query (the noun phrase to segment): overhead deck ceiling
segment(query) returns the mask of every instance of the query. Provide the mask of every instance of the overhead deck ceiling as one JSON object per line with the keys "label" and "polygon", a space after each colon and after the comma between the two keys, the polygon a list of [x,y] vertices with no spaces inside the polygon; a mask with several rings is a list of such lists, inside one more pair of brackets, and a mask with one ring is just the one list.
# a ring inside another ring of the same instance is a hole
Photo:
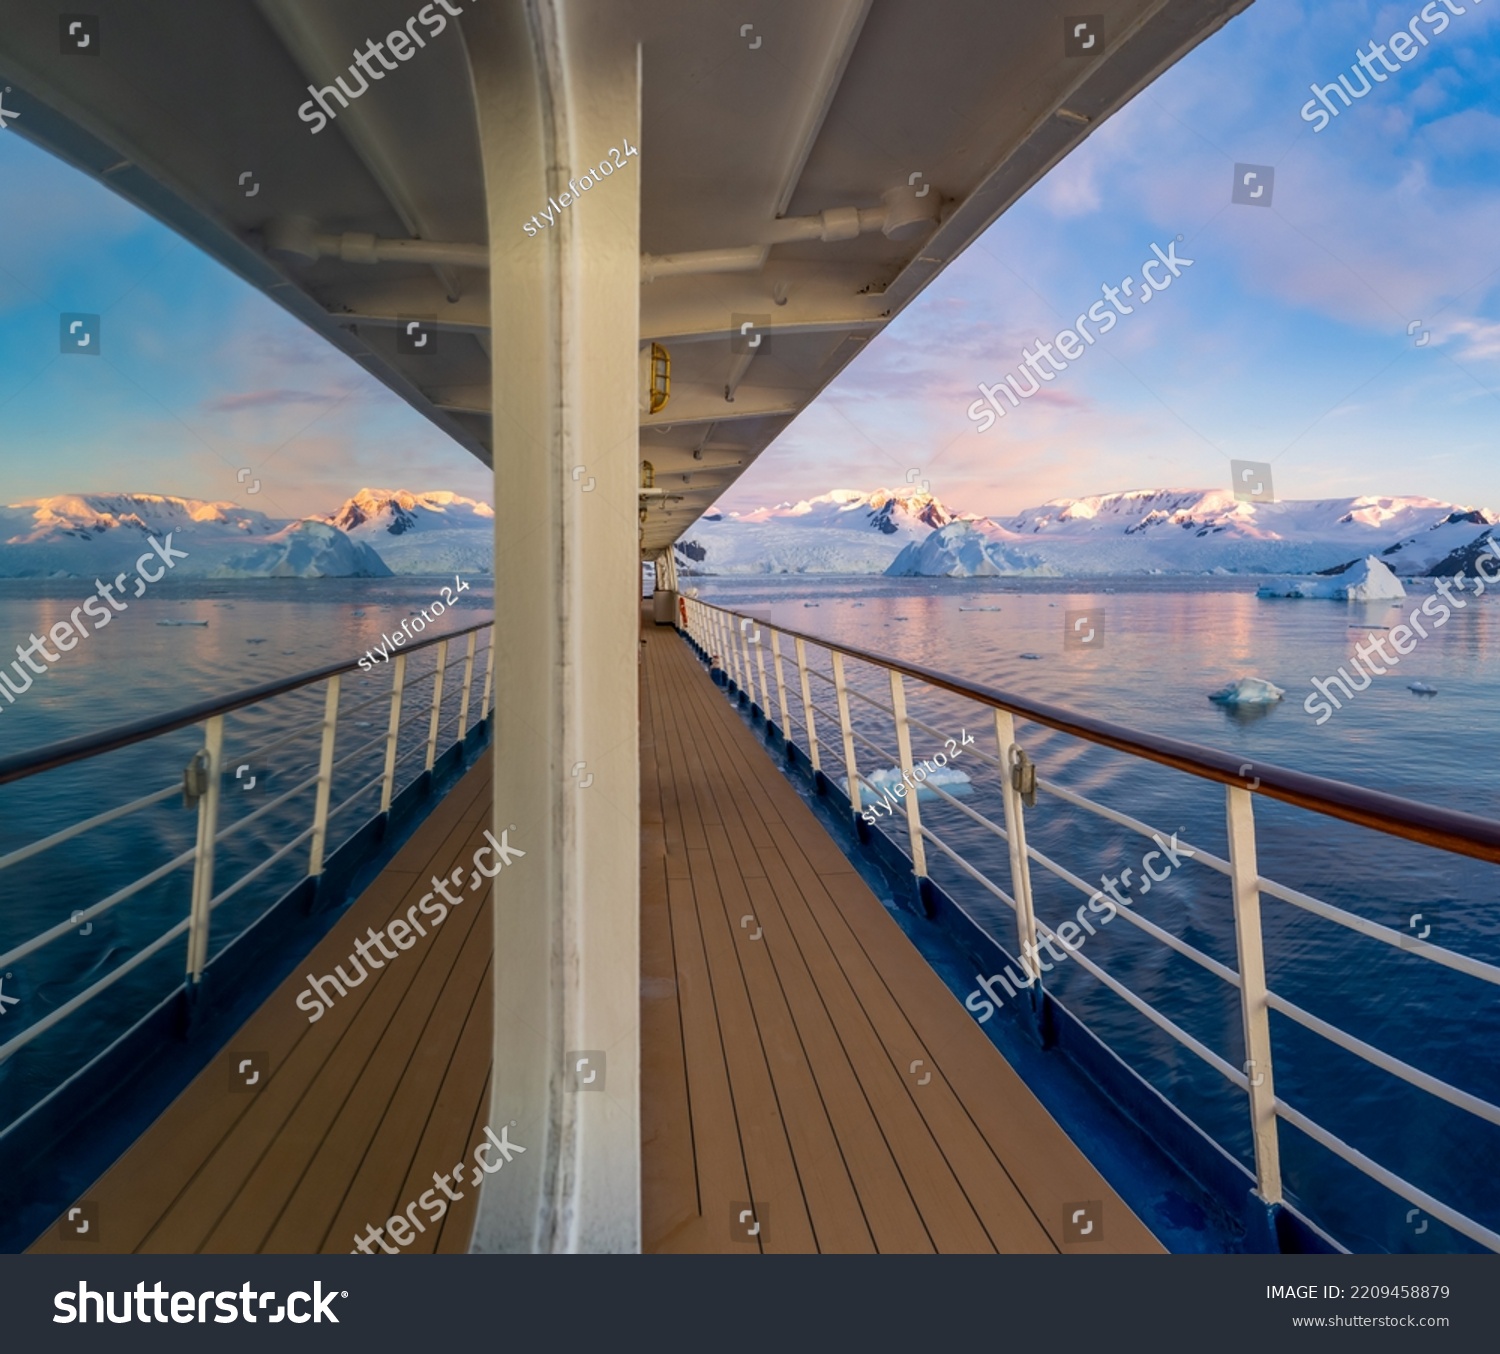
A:
{"label": "overhead deck ceiling", "polygon": [[[642,553],[664,550],[927,283],[1097,124],[1251,0],[1091,0],[1104,25],[1097,54],[1067,55],[1063,9],[1033,0],[742,0],[733,3],[603,0],[636,16],[643,54],[642,180],[641,337],[671,353],[671,401],[642,420],[641,453],[672,498],[650,500]],[[423,6],[406,0],[89,0],[100,21],[97,56],[62,54],[58,11],[24,0],[0,0],[0,65],[14,129],[82,168],[177,229],[334,342],[488,465],[492,457],[486,210],[474,103],[457,20],[428,44],[314,134],[296,110],[350,65],[354,50],[409,23]],[[371,241],[329,240],[349,234],[470,247],[370,263]],[[436,326],[435,352],[398,352],[398,325],[415,318]],[[762,342],[748,350],[736,324],[753,316]],[[323,235],[325,257],[304,244]]]}

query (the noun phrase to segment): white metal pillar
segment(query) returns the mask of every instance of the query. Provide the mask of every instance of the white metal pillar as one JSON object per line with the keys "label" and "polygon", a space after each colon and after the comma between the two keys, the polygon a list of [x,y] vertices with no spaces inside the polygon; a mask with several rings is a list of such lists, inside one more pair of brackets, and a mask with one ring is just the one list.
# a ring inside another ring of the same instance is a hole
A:
{"label": "white metal pillar", "polygon": [[[495,877],[494,1048],[490,1126],[526,1148],[484,1182],[472,1249],[484,1252],[634,1252],[640,1249],[639,1012],[639,739],[637,700],[640,611],[638,398],[640,153],[640,56],[624,25],[631,8],[563,0],[492,0],[466,9],[462,25],[474,73],[489,211],[496,527],[495,663],[496,729],[494,833],[525,853]],[[639,153],[572,201],[579,179],[626,139]],[[542,204],[570,199],[553,224],[533,237],[521,229]]]}

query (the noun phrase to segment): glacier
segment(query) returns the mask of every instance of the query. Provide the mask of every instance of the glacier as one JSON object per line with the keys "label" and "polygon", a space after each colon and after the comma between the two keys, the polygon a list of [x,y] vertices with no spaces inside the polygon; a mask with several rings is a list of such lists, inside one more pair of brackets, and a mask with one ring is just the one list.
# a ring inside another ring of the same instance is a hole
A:
{"label": "glacier", "polygon": [[904,548],[953,520],[953,514],[930,493],[912,488],[902,490],[878,489],[872,492],[838,489],[812,499],[739,514],[712,508],[678,540],[675,550],[679,575],[792,574],[878,574],[885,570]]}

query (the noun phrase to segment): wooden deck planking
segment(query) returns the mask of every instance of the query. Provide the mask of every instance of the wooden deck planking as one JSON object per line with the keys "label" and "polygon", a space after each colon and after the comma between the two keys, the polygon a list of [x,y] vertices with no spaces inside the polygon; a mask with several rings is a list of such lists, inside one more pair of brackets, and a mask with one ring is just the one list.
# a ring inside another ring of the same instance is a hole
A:
{"label": "wooden deck planking", "polygon": [[[349,959],[354,939],[404,913],[426,891],[431,877],[470,859],[488,823],[492,758],[487,752],[429,816],[388,867],[211,1064],[84,1195],[99,1205],[101,1240],[87,1251],[178,1253],[197,1251],[348,1251],[352,1243],[335,1230],[356,1202],[372,1209],[357,1226],[386,1220],[375,1200],[390,1197],[391,1211],[419,1195],[400,1193],[409,1173],[429,1183],[431,1169],[446,1169],[473,1145],[465,1139],[479,1106],[489,1065],[489,892],[471,895],[440,924],[311,1023],[294,1002],[309,973],[325,974]],[[233,1060],[251,1050],[269,1055],[270,1077],[255,1093],[229,1090]],[[86,1247],[52,1228],[31,1247],[36,1252],[70,1253]],[[400,1038],[384,1039],[397,1015],[425,1037],[402,1058]],[[425,1171],[415,1152],[441,1141],[444,1149]],[[334,1155],[319,1149],[335,1139],[347,1149]],[[441,998],[443,1015],[426,1028]],[[442,1223],[449,1231],[460,1202]]]}
{"label": "wooden deck planking", "polygon": [[[773,759],[675,633],[647,625],[643,701],[643,797],[660,806],[661,832],[643,842],[643,875],[678,881],[671,921],[673,953],[694,963],[692,1003],[678,1006],[683,1062],[650,1057],[643,1073],[643,1118],[663,1121],[669,1104],[692,1125],[643,1143],[644,1249],[740,1250],[711,1211],[743,1181],[770,1206],[764,1249],[806,1249],[806,1236],[776,1237],[778,1222],[789,1205],[794,1223],[807,1216],[819,1250],[1159,1252],[1162,1248],[1058,1127],[910,943],[784,778]],[[728,1109],[738,1117],[729,1137],[719,1102],[711,1126],[700,1120],[693,1081],[712,1074],[713,1043],[754,1036],[771,1085],[742,1073]],[[660,1234],[651,1192],[657,1179],[676,1180],[675,1217],[684,1207],[683,1162],[654,1159],[689,1148],[702,1202],[701,1226]],[[1065,1203],[1104,1200],[1104,1245],[1067,1243],[1062,1232]],[[783,1165],[758,1162],[755,1138],[779,1117],[800,1188],[794,1193]],[[662,912],[643,908],[643,955],[654,954],[652,976],[659,981]],[[737,921],[747,913],[763,935],[753,942]],[[657,1008],[653,1028],[668,1028],[671,1020]],[[698,937],[696,948],[683,949],[683,929]],[[718,1041],[695,1026],[715,1021]],[[750,1103],[755,1094],[774,1098],[774,1107]],[[715,1147],[705,1154],[703,1138],[710,1127]]]}
{"label": "wooden deck planking", "polygon": [[[808,947],[824,955],[823,971],[834,985],[846,982],[859,989],[858,1002],[891,1058],[897,1077],[920,1058],[924,1067],[900,1080],[912,1106],[948,1146],[946,1157],[964,1199],[993,1202],[994,1207],[978,1209],[979,1215],[1003,1221],[1004,1226],[991,1222],[987,1241],[1003,1251],[1050,1249],[1045,1230],[1031,1214],[1021,1195],[939,1074],[921,1085],[914,1078],[934,1069],[931,1053],[913,1031],[876,970],[865,958],[810,862],[801,857],[800,844],[795,838],[788,842],[785,862],[778,853],[767,854],[768,870],[779,877],[782,894],[791,886],[791,870],[818,930],[805,932]],[[946,1198],[946,1210],[957,1231],[940,1249],[986,1249],[985,1241],[972,1230],[967,1209],[954,1200],[948,1178],[940,1172],[928,1181],[926,1189]],[[742,761],[718,728],[713,734],[734,771],[743,778],[770,764],[765,757]],[[840,884],[863,887],[852,870],[837,872]],[[893,1102],[897,1115],[905,1113],[899,1098]],[[882,912],[876,920],[895,926]],[[842,965],[832,957],[836,949],[843,957]],[[856,1019],[853,1032],[859,1037],[860,1024]],[[918,1153],[917,1161],[924,1162],[929,1154]]]}

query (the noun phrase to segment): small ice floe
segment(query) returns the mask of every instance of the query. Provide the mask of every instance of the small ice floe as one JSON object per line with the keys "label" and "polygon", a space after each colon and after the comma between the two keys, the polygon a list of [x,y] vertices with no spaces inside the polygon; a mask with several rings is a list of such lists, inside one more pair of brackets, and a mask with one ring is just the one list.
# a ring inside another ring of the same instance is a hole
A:
{"label": "small ice floe", "polygon": [[[935,767],[929,762],[924,775],[917,782],[918,799],[936,800],[940,797],[927,788],[929,783],[936,785],[949,794],[959,798],[972,792],[972,782],[966,772],[950,766]],[[870,785],[861,785],[862,795],[867,798],[871,795],[871,785],[875,787],[874,793],[877,799],[884,797],[896,786],[905,783],[900,768],[893,767],[862,774]],[[913,767],[913,779],[923,770],[923,763]],[[847,778],[841,778],[840,785],[848,794]],[[890,799],[899,804],[895,796]]]}
{"label": "small ice floe", "polygon": [[1041,660],[1041,655],[1034,653],[1026,652],[1019,655],[1020,658],[1026,660]]}
{"label": "small ice floe", "polygon": [[961,612],[999,612],[1003,609],[998,606],[991,606],[969,607],[961,606],[957,609]]}
{"label": "small ice floe", "polygon": [[185,626],[200,627],[205,627],[210,623],[206,620],[182,619],[163,619],[156,622],[160,626],[166,626],[181,627]]}
{"label": "small ice floe", "polygon": [[1105,588],[1101,590],[1105,594],[1116,594],[1116,589],[1112,588]]}
{"label": "small ice floe", "polygon": [[1238,706],[1258,706],[1269,705],[1281,700],[1285,694],[1284,690],[1263,679],[1251,677],[1238,679],[1210,694],[1207,699],[1220,704]]}
{"label": "small ice floe", "polygon": [[1432,696],[1438,694],[1437,689],[1428,684],[1417,681],[1409,684],[1408,689],[1416,694],[1424,696]]}

